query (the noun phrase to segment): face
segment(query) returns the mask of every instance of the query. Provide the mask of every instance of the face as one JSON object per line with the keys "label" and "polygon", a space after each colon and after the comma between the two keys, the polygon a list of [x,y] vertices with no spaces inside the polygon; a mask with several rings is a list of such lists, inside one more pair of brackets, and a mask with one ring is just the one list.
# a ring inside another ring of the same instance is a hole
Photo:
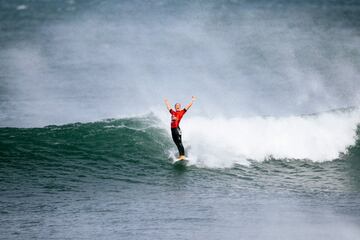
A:
{"label": "face", "polygon": [[178,111],[179,111],[181,107],[180,103],[176,103],[175,106],[175,110]]}

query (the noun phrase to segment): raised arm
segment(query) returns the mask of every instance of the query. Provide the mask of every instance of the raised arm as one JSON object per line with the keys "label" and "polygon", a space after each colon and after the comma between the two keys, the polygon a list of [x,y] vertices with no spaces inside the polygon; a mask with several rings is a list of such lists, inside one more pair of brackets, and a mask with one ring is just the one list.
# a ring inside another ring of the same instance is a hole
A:
{"label": "raised arm", "polygon": [[196,97],[194,96],[192,96],[192,100],[191,101],[185,108],[187,110],[190,108],[196,99]]}
{"label": "raised arm", "polygon": [[168,110],[170,111],[171,107],[167,99],[165,97],[164,101]]}

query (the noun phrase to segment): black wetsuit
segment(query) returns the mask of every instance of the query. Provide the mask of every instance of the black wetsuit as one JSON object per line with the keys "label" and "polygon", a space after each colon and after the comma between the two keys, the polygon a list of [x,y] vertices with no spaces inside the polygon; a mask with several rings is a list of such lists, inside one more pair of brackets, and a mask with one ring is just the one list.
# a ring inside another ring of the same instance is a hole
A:
{"label": "black wetsuit", "polygon": [[181,156],[185,155],[185,152],[182,142],[181,136],[182,132],[181,134],[181,130],[178,126],[177,128],[171,128],[171,131],[173,140],[177,147],[179,152],[180,157]]}

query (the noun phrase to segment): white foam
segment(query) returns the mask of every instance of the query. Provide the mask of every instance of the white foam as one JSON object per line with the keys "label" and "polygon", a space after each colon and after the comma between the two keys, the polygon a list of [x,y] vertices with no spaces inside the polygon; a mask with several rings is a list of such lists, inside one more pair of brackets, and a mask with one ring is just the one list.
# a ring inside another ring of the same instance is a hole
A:
{"label": "white foam", "polygon": [[25,5],[19,5],[15,8],[18,10],[26,10],[27,8],[27,6]]}
{"label": "white foam", "polygon": [[355,143],[356,126],[359,121],[360,113],[357,109],[356,111],[344,113],[326,113],[315,116],[294,116],[278,118],[270,117],[234,118],[228,119],[220,117],[210,119],[202,117],[189,117],[181,123],[183,132],[184,146],[190,146],[188,153],[190,159],[190,163],[201,166],[212,167],[231,167],[234,163],[244,164],[248,164],[248,159],[262,161],[270,156],[279,159],[306,159],[318,162],[332,160],[338,157],[340,152],[346,151],[346,147]]}

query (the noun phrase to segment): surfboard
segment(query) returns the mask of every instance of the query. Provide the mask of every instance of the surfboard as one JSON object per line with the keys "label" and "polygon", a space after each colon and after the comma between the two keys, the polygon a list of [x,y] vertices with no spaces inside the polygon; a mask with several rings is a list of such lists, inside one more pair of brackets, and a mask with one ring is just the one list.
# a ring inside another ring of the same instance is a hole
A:
{"label": "surfboard", "polygon": [[176,166],[186,166],[189,162],[189,160],[183,159],[181,160],[177,160],[173,163],[175,167]]}

